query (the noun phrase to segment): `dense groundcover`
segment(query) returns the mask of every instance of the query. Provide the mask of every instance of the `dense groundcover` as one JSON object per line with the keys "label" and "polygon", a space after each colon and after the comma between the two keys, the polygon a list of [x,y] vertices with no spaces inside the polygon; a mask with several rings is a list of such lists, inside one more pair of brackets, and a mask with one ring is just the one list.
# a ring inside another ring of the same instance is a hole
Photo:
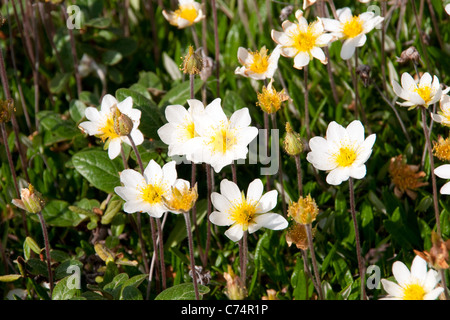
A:
{"label": "dense groundcover", "polygon": [[385,299],[448,300],[450,233],[450,143],[450,98],[447,86],[450,82],[450,6],[443,0],[341,1],[209,0],[39,1],[2,1],[0,39],[1,110],[0,181],[0,291],[2,299],[45,300],[373,300]]}

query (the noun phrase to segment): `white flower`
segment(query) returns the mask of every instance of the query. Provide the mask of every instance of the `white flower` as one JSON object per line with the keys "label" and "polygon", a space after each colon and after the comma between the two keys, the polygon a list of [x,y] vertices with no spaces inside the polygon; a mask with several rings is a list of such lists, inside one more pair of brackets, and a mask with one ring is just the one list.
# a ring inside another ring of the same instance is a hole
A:
{"label": "white flower", "polygon": [[264,45],[259,52],[251,52],[246,49],[240,46],[237,54],[239,62],[244,66],[236,68],[235,73],[243,76],[252,78],[256,80],[263,80],[268,78],[272,78],[278,66],[278,62],[280,54],[280,47],[278,46],[273,50],[272,54],[268,55],[268,51]]}
{"label": "white flower", "polygon": [[251,120],[248,108],[243,108],[234,112],[229,120],[221,107],[221,101],[218,97],[206,107],[204,112],[193,114],[195,129],[199,136],[192,139],[191,148],[191,153],[186,156],[196,163],[204,162],[209,164],[214,168],[215,172],[220,172],[223,167],[231,164],[234,160],[243,159],[247,157],[248,150],[247,145],[258,135],[258,128],[250,126]]}
{"label": "white flower", "polygon": [[[450,164],[444,164],[434,169],[434,174],[439,177],[443,179],[450,179]],[[447,182],[441,187],[440,192],[442,194],[450,195],[450,182]]]}
{"label": "white flower", "polygon": [[431,77],[430,73],[424,73],[417,84],[410,74],[405,72],[401,77],[401,86],[394,80],[392,84],[394,92],[406,102],[397,103],[402,106],[408,107],[411,109],[419,105],[426,107],[440,101],[442,94],[442,90],[439,83],[439,79],[435,76]]}
{"label": "white flower", "polygon": [[175,166],[175,161],[168,162],[161,168],[154,160],[150,160],[143,174],[131,169],[125,169],[120,174],[120,180],[123,186],[115,187],[114,191],[125,201],[124,207],[124,211],[128,213],[145,212],[151,216],[156,218],[160,218],[164,212],[168,212],[168,208],[164,205],[163,197],[170,195],[171,189],[177,178],[177,172]]}
{"label": "white flower", "polygon": [[326,138],[320,137],[314,137],[310,139],[309,144],[311,150],[307,155],[307,159],[313,166],[319,170],[329,171],[325,181],[332,185],[338,185],[350,178],[361,179],[366,175],[366,168],[365,164],[372,152],[372,148],[376,138],[375,133],[365,139],[364,128],[360,121],[354,120],[345,128],[333,121],[328,126],[326,134]]}
{"label": "white flower", "polygon": [[309,25],[307,21],[303,16],[303,11],[297,10],[295,14],[298,23],[293,23],[287,20],[282,23],[283,32],[272,30],[271,36],[274,41],[281,46],[281,56],[294,58],[294,68],[301,69],[308,64],[313,57],[319,60],[324,64],[327,64],[327,59],[321,47],[327,46],[335,38],[330,34],[324,32],[324,26],[321,19],[319,18],[314,22]]}
{"label": "white flower", "polygon": [[445,6],[445,10],[448,15],[450,15],[450,4],[448,4]]}
{"label": "white flower", "polygon": [[336,37],[344,40],[341,50],[340,55],[342,59],[347,60],[353,56],[356,47],[360,47],[364,45],[367,39],[366,34],[371,31],[381,23],[385,19],[380,16],[375,16],[373,12],[365,12],[357,16],[353,16],[350,8],[346,7],[336,11],[338,19],[323,18],[322,20],[325,30],[331,32]]}
{"label": "white flower", "polygon": [[137,109],[133,109],[133,102],[131,97],[128,97],[120,103],[111,95],[107,94],[102,99],[100,111],[93,107],[87,107],[85,111],[85,117],[90,121],[86,121],[79,124],[79,128],[84,132],[90,135],[94,135],[98,137],[105,143],[104,148],[108,150],[109,159],[115,159],[120,153],[121,147],[121,143],[124,142],[130,145],[132,144],[127,136],[119,136],[114,129],[114,115],[116,107],[123,114],[129,117],[133,123],[133,127],[130,134],[136,146],[143,143],[144,139],[143,135],[138,128],[140,123],[141,111]]}
{"label": "white flower", "polygon": [[171,157],[175,155],[179,155],[181,156],[186,155],[188,160],[191,161],[191,157],[190,157],[192,149],[191,143],[193,138],[197,136],[196,130],[193,117],[194,113],[199,113],[203,112],[205,108],[200,100],[191,99],[187,101],[189,108],[187,109],[180,105],[170,105],[166,107],[165,114],[168,123],[158,129],[158,135],[164,143],[168,145],[168,156]]}
{"label": "white flower", "polygon": [[188,27],[196,23],[205,18],[205,15],[203,14],[202,5],[199,3],[192,0],[178,0],[178,9],[174,11],[169,11],[163,10],[163,16],[168,20],[170,24],[175,26],[180,29]]}
{"label": "white flower", "polygon": [[440,279],[437,272],[434,270],[430,270],[427,272],[427,262],[419,256],[416,256],[413,261],[411,267],[411,272],[404,263],[397,261],[393,264],[392,271],[397,283],[384,279],[380,279],[384,289],[388,294],[384,299],[389,300],[435,300],[443,292],[444,288],[442,287],[436,287]]}
{"label": "white flower", "polygon": [[432,116],[433,120],[446,126],[450,126],[450,96],[448,95],[443,95],[440,101],[440,110],[437,114],[433,113],[432,112]]}
{"label": "white flower", "polygon": [[273,190],[268,192],[263,195],[263,185],[260,179],[256,179],[249,184],[247,194],[242,193],[234,182],[225,179],[220,182],[220,193],[214,192],[211,195],[211,200],[214,206],[217,211],[213,211],[210,216],[210,221],[219,226],[231,226],[224,234],[233,241],[237,241],[241,239],[245,231],[252,233],[263,227],[274,230],[278,230],[285,229],[288,225],[287,220],[279,214],[269,212],[277,205],[277,191]]}

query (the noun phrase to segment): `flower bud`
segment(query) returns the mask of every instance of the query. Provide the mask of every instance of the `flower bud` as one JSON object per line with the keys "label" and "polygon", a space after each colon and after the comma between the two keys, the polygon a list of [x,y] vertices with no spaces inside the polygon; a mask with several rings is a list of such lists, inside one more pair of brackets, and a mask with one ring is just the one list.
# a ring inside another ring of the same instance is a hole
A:
{"label": "flower bud", "polygon": [[8,99],[6,100],[1,100],[0,103],[0,123],[5,123],[10,121],[12,114],[15,110],[14,106],[14,102],[12,99]]}
{"label": "flower bud", "polygon": [[182,57],[183,61],[181,69],[184,73],[193,74],[198,74],[202,71],[203,65],[203,61],[202,57],[200,53],[196,51],[194,53],[194,48],[191,46],[189,46],[188,54],[184,57]]}
{"label": "flower bud", "polygon": [[286,133],[283,141],[283,145],[284,149],[289,155],[294,156],[299,155],[303,150],[303,145],[301,141],[300,135],[292,130],[292,128],[288,122],[286,124]]}
{"label": "flower bud", "polygon": [[122,113],[117,117],[114,117],[114,129],[116,133],[120,136],[128,136],[131,132],[133,128],[133,121],[126,115]]}
{"label": "flower bud", "polygon": [[225,272],[223,275],[227,283],[226,285],[226,289],[225,293],[230,300],[242,300],[244,299],[246,295],[246,291],[244,285],[243,285],[241,280],[233,271],[231,267],[232,266],[228,266],[228,272]]}
{"label": "flower bud", "polygon": [[38,213],[44,208],[45,202],[43,199],[41,194],[35,190],[33,186],[29,184],[28,188],[21,188],[21,199],[12,199],[12,203],[18,207],[30,213]]}

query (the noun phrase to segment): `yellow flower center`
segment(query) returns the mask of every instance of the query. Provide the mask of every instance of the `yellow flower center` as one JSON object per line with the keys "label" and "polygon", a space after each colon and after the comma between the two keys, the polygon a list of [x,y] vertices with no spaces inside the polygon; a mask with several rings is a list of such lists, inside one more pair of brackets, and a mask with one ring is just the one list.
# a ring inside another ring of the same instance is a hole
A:
{"label": "yellow flower center", "polygon": [[209,142],[209,146],[210,144],[213,151],[213,152],[217,153],[221,153],[223,154],[227,152],[233,146],[237,143],[237,139],[234,133],[227,127],[229,126],[221,126],[221,127],[217,129],[215,133],[211,138]]}
{"label": "yellow flower center", "polygon": [[187,6],[181,6],[174,12],[177,17],[182,18],[189,21],[192,24],[197,17],[198,15],[198,13],[194,6],[191,5]]}
{"label": "yellow flower center", "polygon": [[249,68],[252,72],[260,74],[266,72],[269,65],[268,59],[269,57],[267,54],[267,49],[263,48],[262,48],[260,52],[256,51],[258,52],[251,53],[253,56],[253,62],[249,67]]}
{"label": "yellow flower center", "polygon": [[408,284],[403,290],[403,300],[423,300],[426,293],[422,286],[418,284]]}
{"label": "yellow flower center", "polygon": [[338,153],[334,155],[335,159],[335,161],[339,167],[347,167],[352,165],[356,159],[357,155],[357,154],[353,148],[346,146],[340,148]]}
{"label": "yellow flower center", "polygon": [[164,194],[164,190],[163,189],[160,185],[156,185],[148,184],[148,185],[142,188],[141,191],[141,195],[143,200],[151,204],[156,204],[162,201],[162,195]]}
{"label": "yellow flower center", "polygon": [[234,206],[231,210],[230,216],[231,220],[238,224],[242,226],[244,231],[248,229],[249,224],[253,223],[256,215],[256,205],[252,203],[247,202],[247,201],[243,195],[242,197],[242,201],[239,203],[234,205]]}
{"label": "yellow flower center", "polygon": [[104,142],[108,139],[113,139],[119,137],[119,135],[115,132],[114,125],[114,121],[112,116],[113,115],[109,116],[108,117],[105,124],[100,130],[102,132],[104,132],[98,136],[101,138],[102,142]]}
{"label": "yellow flower center", "polygon": [[425,102],[425,104],[428,104],[432,99],[431,93],[432,91],[431,87],[427,86],[422,86],[424,87],[419,87],[414,90],[415,92],[419,94],[419,95]]}
{"label": "yellow flower center", "polygon": [[282,102],[287,100],[288,96],[284,92],[284,88],[280,93],[273,89],[268,89],[267,87],[263,87],[262,92],[257,94],[258,101],[256,104],[265,112],[270,114],[278,111],[281,107]]}
{"label": "yellow flower center", "polygon": [[294,202],[289,205],[288,211],[288,215],[292,217],[297,223],[302,224],[310,224],[315,220],[319,210],[317,205],[314,199],[309,195],[308,196],[299,198],[298,202]]}
{"label": "yellow flower center", "polygon": [[189,139],[191,139],[195,137],[195,127],[194,122],[190,122],[185,128],[186,136]]}
{"label": "yellow flower center", "polygon": [[344,23],[343,30],[344,35],[348,38],[353,38],[357,36],[363,32],[363,26],[362,22],[358,16],[353,16],[351,19]]}
{"label": "yellow flower center", "polygon": [[316,46],[316,42],[317,36],[312,33],[311,28],[309,26],[306,32],[304,32],[300,30],[295,34],[293,36],[293,44],[296,49],[300,52],[309,52],[313,48]]}

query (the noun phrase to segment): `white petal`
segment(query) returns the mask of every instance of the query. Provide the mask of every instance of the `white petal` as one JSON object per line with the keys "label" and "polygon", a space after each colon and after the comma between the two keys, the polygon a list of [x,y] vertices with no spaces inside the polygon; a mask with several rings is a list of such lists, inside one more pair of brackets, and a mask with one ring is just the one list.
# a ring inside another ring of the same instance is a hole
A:
{"label": "white petal", "polygon": [[229,215],[222,212],[214,211],[210,214],[209,218],[211,222],[212,223],[218,226],[228,226],[233,224],[233,222],[229,217]]}
{"label": "white petal", "polygon": [[170,105],[166,107],[165,111],[165,115],[168,122],[177,124],[184,123],[186,118],[190,119],[190,115],[184,107],[180,105]]}
{"label": "white petal", "polygon": [[432,82],[432,78],[430,74],[427,72],[425,73],[424,73],[420,79],[419,83],[419,87],[425,86],[427,87],[431,87]]}
{"label": "white petal", "polygon": [[340,56],[343,60],[347,60],[351,58],[353,55],[355,51],[356,44],[354,40],[354,39],[349,38],[351,39],[346,39],[343,43],[340,54]]}
{"label": "white petal", "polygon": [[274,30],[272,30],[271,35],[272,39],[278,44],[283,46],[289,44],[291,40],[290,40],[289,36],[282,32]]}
{"label": "white petal", "polygon": [[[117,102],[117,107],[120,111],[121,112],[127,114],[132,110],[133,104],[133,100],[131,96],[129,96],[122,101],[118,103]],[[140,115],[141,111],[136,109],[134,110],[139,112]]]}
{"label": "white petal", "polygon": [[403,292],[403,289],[397,284],[391,281],[385,279],[381,279],[381,282],[385,291],[391,296],[395,297],[399,297],[402,296]]}
{"label": "white petal", "polygon": [[256,212],[259,213],[265,213],[273,209],[277,205],[278,191],[276,190],[272,190],[262,195],[256,207]]}
{"label": "white petal", "polygon": [[204,111],[205,107],[201,101],[196,99],[188,99],[187,102],[190,108],[188,110],[189,113],[192,114]]}
{"label": "white petal", "polygon": [[442,186],[440,190],[440,192],[441,194],[450,195],[450,182],[448,182]]}
{"label": "white petal", "polygon": [[424,296],[424,300],[436,300],[439,296],[444,290],[444,288],[443,287],[439,287],[429,292]]}
{"label": "white petal", "polygon": [[345,8],[339,9],[336,11],[338,18],[340,22],[344,23],[351,19],[352,19],[353,16],[351,11],[350,8],[346,7]]}
{"label": "white petal", "polygon": [[247,127],[250,125],[251,121],[250,113],[248,108],[242,108],[234,112],[230,118],[230,128],[240,128]]}
{"label": "white petal", "polygon": [[[137,146],[141,145],[144,141],[144,137],[141,131],[137,129],[133,129],[130,134],[131,137],[136,146]],[[129,141],[128,137],[125,139]],[[129,143],[130,145],[132,144],[130,143]]]}
{"label": "white petal", "polygon": [[242,47],[239,47],[238,50],[237,55],[239,62],[243,65],[245,65],[249,63],[250,61],[248,60],[252,59],[251,55],[248,51],[248,50]]}
{"label": "white petal", "polygon": [[133,187],[137,189],[138,188],[146,185],[146,183],[144,177],[138,172],[134,170],[130,169],[126,169],[121,172],[120,173],[120,180],[122,184],[126,187]]}
{"label": "white petal", "polygon": [[98,122],[102,121],[99,111],[98,112],[97,108],[91,107],[87,107],[85,110],[85,117],[89,120],[94,122]]}
{"label": "white petal", "polygon": [[174,138],[174,134],[176,129],[176,127],[174,124],[170,123],[166,123],[161,127],[157,130],[158,135],[163,142],[168,145],[169,145],[173,142]]}
{"label": "white petal", "polygon": [[327,62],[327,58],[326,58],[325,54],[321,48],[317,47],[313,47],[310,52],[313,57],[317,59],[323,63],[325,63]]}
{"label": "white petal", "polygon": [[417,279],[422,283],[424,283],[427,275],[427,263],[424,259],[419,256],[416,256],[413,261],[411,267],[411,276],[415,277]]}
{"label": "white petal", "polygon": [[212,192],[211,195],[211,200],[214,207],[219,211],[223,213],[228,211],[232,205],[230,201],[224,196],[221,194],[216,192]]}
{"label": "white petal", "polygon": [[249,202],[253,202],[257,203],[260,199],[263,193],[264,189],[263,182],[259,179],[255,179],[249,184],[247,192],[246,199]]}
{"label": "white petal", "polygon": [[229,180],[225,179],[221,181],[220,186],[220,193],[224,196],[231,202],[239,201],[239,203],[242,199],[241,192],[236,184]]}
{"label": "white petal", "polygon": [[[288,226],[288,222],[282,215],[275,213],[264,213],[266,214],[259,215],[255,217],[255,221],[258,226],[258,229],[262,227],[273,230],[280,230],[284,229]],[[249,228],[249,232],[252,233],[250,230],[250,225]]]}
{"label": "white petal", "polygon": [[225,234],[229,239],[235,242],[239,241],[243,236],[244,231],[243,230],[242,226],[238,224],[235,224],[226,231]]}
{"label": "white petal", "polygon": [[342,25],[340,21],[334,19],[326,18],[321,18],[322,22],[323,22],[324,28],[326,31],[333,32],[341,32],[342,30]]}
{"label": "white petal", "polygon": [[355,179],[361,179],[365,177],[366,173],[366,166],[364,165],[362,165],[357,167],[351,168],[349,173],[350,177],[354,178]]}
{"label": "white petal", "polygon": [[409,73],[405,72],[404,72],[401,77],[401,82],[403,89],[411,92],[412,91],[417,88],[417,87],[416,83],[414,79]]}
{"label": "white petal", "polygon": [[446,165],[442,165],[436,168],[435,167],[434,174],[441,178],[446,179],[450,179],[450,164],[444,164]]}
{"label": "white petal", "polygon": [[114,159],[120,154],[121,150],[121,140],[120,138],[116,138],[110,140],[108,148],[108,155],[110,159]]}
{"label": "white petal", "polygon": [[347,181],[349,178],[349,168],[345,167],[346,168],[341,168],[339,167],[334,169],[329,172],[326,178],[326,182],[331,185],[340,185],[343,181]]}
{"label": "white petal", "polygon": [[166,184],[167,183],[169,185],[173,185],[177,179],[176,163],[175,161],[171,161],[167,163],[162,167],[163,178]]}
{"label": "white petal", "polygon": [[103,98],[101,102],[101,111],[105,113],[109,113],[112,106],[119,104],[115,97],[110,94],[106,94]]}
{"label": "white petal", "polygon": [[362,124],[359,120],[353,120],[346,128],[346,130],[349,136],[351,137],[352,141],[355,141],[359,143],[363,143],[364,141],[365,134],[364,130],[364,126]]}
{"label": "white petal", "polygon": [[163,174],[162,170],[159,164],[157,163],[156,163],[152,158],[144,171],[144,177],[148,184],[159,184],[161,181]]}
{"label": "white petal", "polygon": [[405,264],[399,261],[395,261],[393,265],[392,270],[394,276],[398,284],[402,287],[404,287],[409,283],[411,274],[409,270]]}
{"label": "white petal", "polygon": [[309,64],[310,58],[309,54],[306,52],[300,52],[295,56],[294,61],[294,68],[301,69],[305,66]]}

